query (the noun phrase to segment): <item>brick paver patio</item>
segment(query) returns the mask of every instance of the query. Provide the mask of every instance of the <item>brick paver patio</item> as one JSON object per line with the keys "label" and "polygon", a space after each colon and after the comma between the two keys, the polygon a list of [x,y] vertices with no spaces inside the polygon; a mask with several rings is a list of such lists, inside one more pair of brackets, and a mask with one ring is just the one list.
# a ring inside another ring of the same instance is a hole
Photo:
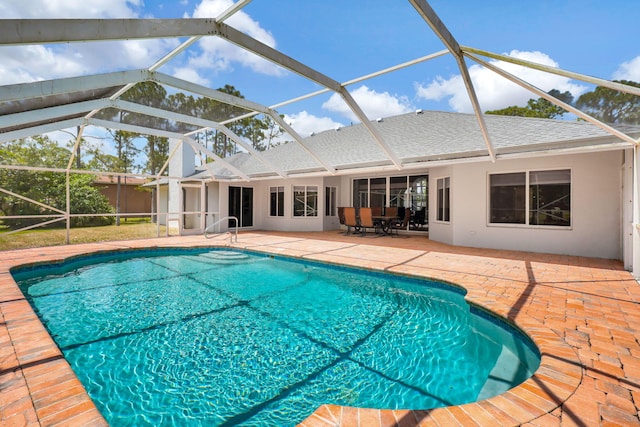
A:
{"label": "brick paver patio", "polygon": [[[242,232],[235,246],[260,251],[440,279],[464,287],[469,301],[490,309],[518,325],[535,341],[542,353],[542,364],[532,378],[504,394],[473,404],[422,411],[401,411],[362,409],[324,405],[300,425],[306,426],[448,426],[463,425],[501,426],[505,425],[558,426],[639,425],[640,383],[640,287],[619,261],[456,247],[432,242],[424,236],[398,237],[373,237],[343,236],[337,232],[305,233]],[[47,425],[81,426],[107,425],[13,281],[8,269],[18,265],[61,260],[67,257],[99,251],[162,246],[192,247],[228,243],[196,236],[40,248],[0,252],[0,426]]]}

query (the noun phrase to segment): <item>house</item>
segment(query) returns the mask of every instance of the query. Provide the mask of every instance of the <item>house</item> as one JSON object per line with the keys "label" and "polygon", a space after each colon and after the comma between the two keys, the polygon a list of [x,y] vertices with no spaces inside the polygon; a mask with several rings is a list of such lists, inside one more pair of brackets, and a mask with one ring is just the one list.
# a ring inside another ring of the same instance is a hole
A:
{"label": "house", "polygon": [[488,153],[475,115],[419,110],[413,113],[376,120],[370,123],[400,160],[403,168],[398,169],[363,124],[325,131],[304,138],[304,146],[291,142],[256,155],[243,153],[196,168],[193,148],[177,139],[171,142],[173,146],[180,145],[169,167],[169,175],[183,177],[170,183],[161,203],[171,219],[180,222],[176,212],[186,211],[181,223],[182,233],[202,233],[208,225],[225,230],[236,225],[223,217],[238,217],[240,228],[267,230],[308,231],[338,230],[340,226],[337,215],[337,206],[403,206],[427,211],[429,239],[454,245],[619,259],[632,266],[632,176],[634,153],[632,145],[588,122],[488,115],[484,117],[495,151],[495,161]]}
{"label": "house", "polygon": [[[225,230],[236,225],[248,229],[318,231],[339,229],[338,206],[403,206],[424,214],[427,225],[405,233],[428,233],[430,239],[456,245],[619,259],[640,278],[640,176],[638,171],[640,132],[633,129],[617,130],[494,64],[499,61],[576,80],[640,97],[640,90],[635,86],[571,72],[530,61],[459,44],[425,0],[409,2],[447,48],[342,83],[223,22],[249,2],[238,2],[216,20],[202,19],[159,20],[149,27],[149,22],[132,20],[123,28],[119,20],[7,21],[1,42],[6,45],[158,38],[189,38],[146,69],[115,71],[106,73],[0,86],[2,113],[0,143],[74,127],[78,130],[77,145],[85,128],[96,127],[167,138],[171,141],[169,161],[157,174],[147,175],[156,196],[151,211],[159,213],[158,222],[185,234],[203,233],[208,228]],[[199,37],[221,38],[319,86],[321,90],[268,106],[161,72],[158,68],[187,51]],[[418,110],[413,113],[370,120],[347,86],[434,59],[448,54],[459,69],[475,115]],[[468,59],[585,121],[558,120],[484,115],[470,74]],[[301,136],[275,108],[328,92],[339,96],[359,124]],[[141,83],[153,83],[169,89],[232,106],[244,115],[228,114],[214,121],[197,112],[178,112],[164,105],[152,105],[145,96],[135,100],[121,95]],[[259,153],[226,125],[235,120],[260,114],[282,128],[292,142]],[[198,135],[209,130],[220,132],[242,149],[236,154],[222,159],[199,142]],[[96,113],[110,108],[123,114],[102,116]],[[71,175],[71,158],[66,168],[49,169]],[[69,203],[59,217],[70,221]],[[215,160],[196,168],[196,158]],[[18,28],[34,26],[38,31],[23,32]]]}
{"label": "house", "polygon": [[[138,213],[144,216],[148,216],[151,211],[152,205],[152,192],[142,187],[148,181],[142,178],[129,177],[125,176],[120,178],[120,198],[119,203],[120,207],[119,212],[123,214],[133,214]],[[108,198],[110,205],[116,209],[118,205],[118,177],[103,175],[95,178],[94,185],[99,188],[101,194]]]}

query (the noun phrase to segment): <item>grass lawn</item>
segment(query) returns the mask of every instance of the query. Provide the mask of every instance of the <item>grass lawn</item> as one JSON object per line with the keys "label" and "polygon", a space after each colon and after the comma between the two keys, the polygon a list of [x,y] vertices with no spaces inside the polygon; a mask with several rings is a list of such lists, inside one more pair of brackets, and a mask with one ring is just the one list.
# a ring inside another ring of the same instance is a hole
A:
{"label": "grass lawn", "polygon": [[[125,240],[157,237],[157,225],[152,223],[146,222],[129,221],[127,222],[122,221],[120,226],[113,225],[109,226],[77,228],[70,229],[70,243],[82,243]],[[66,229],[55,229],[51,230],[39,229],[29,230],[8,235],[0,228],[0,250],[9,250],[25,248],[60,245],[65,244]],[[165,226],[160,226],[160,236],[165,236]]]}

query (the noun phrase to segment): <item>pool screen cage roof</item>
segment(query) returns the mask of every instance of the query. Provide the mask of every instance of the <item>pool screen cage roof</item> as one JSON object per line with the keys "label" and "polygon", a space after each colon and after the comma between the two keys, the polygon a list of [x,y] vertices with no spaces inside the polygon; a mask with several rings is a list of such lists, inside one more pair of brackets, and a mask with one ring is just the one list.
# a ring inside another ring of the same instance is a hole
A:
{"label": "pool screen cage roof", "polygon": [[[640,96],[640,88],[543,65],[459,44],[426,0],[408,0],[417,15],[442,43],[442,49],[403,63],[349,80],[341,82],[293,58],[226,23],[228,19],[248,5],[251,0],[240,0],[213,19],[0,19],[0,46],[54,44],[76,42],[170,38],[180,40],[178,45],[147,68],[0,86],[0,144],[63,129],[77,128],[75,145],[66,168],[44,168],[0,164],[0,168],[23,168],[71,173],[106,173],[74,169],[74,157],[85,128],[91,126],[174,139],[192,147],[198,156],[204,156],[203,167],[210,168],[211,162],[227,170],[231,181],[249,181],[266,177],[252,177],[209,149],[197,139],[198,133],[208,130],[220,131],[272,172],[271,177],[294,177],[258,151],[244,138],[234,133],[229,125],[239,120],[260,115],[273,121],[302,149],[320,165],[326,175],[336,174],[336,168],[325,161],[279,113],[277,109],[325,93],[338,94],[386,157],[391,167],[399,171],[403,169],[403,162],[369,118],[349,90],[349,86],[449,55],[455,62],[462,78],[484,141],[487,158],[494,162],[497,157],[469,72],[469,61],[487,68],[531,92],[534,96],[544,98],[629,144],[636,145],[639,141],[625,133],[582,112],[518,77],[492,64],[491,60],[498,60]],[[201,39],[213,37],[222,39],[314,83],[319,90],[268,106],[160,72],[161,68]],[[170,90],[186,92],[196,97],[207,98],[230,106],[227,117],[204,118],[200,115],[179,113],[144,99],[132,99],[126,95],[131,89],[144,82],[154,82]],[[156,181],[182,178],[168,176],[168,161],[153,175],[110,172],[112,176],[141,176]],[[69,219],[69,208],[59,216]],[[217,175],[211,169],[208,180]],[[0,191],[20,197],[0,187]]]}

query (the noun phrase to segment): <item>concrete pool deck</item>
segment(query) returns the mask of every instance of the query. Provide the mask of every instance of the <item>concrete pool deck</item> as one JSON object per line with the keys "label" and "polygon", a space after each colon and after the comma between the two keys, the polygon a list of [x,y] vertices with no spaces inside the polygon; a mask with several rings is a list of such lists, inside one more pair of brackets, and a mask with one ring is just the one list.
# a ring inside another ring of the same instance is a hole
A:
{"label": "concrete pool deck", "polygon": [[[430,241],[426,236],[376,237],[345,236],[334,231],[313,233],[244,232],[232,246],[271,253],[439,279],[461,286],[467,290],[467,300],[496,312],[519,326],[535,341],[542,353],[542,364],[531,379],[507,392],[480,402],[425,411],[379,410],[323,405],[300,425],[308,427],[331,426],[448,426],[463,425],[499,426],[510,425],[546,426],[640,425],[640,286],[619,261],[507,251],[454,247]],[[224,245],[229,242],[197,236],[164,238],[38,248],[0,252],[0,426],[43,425],[85,426],[106,424],[13,280],[8,270],[14,266],[63,260],[68,257],[102,251],[134,248]]]}

